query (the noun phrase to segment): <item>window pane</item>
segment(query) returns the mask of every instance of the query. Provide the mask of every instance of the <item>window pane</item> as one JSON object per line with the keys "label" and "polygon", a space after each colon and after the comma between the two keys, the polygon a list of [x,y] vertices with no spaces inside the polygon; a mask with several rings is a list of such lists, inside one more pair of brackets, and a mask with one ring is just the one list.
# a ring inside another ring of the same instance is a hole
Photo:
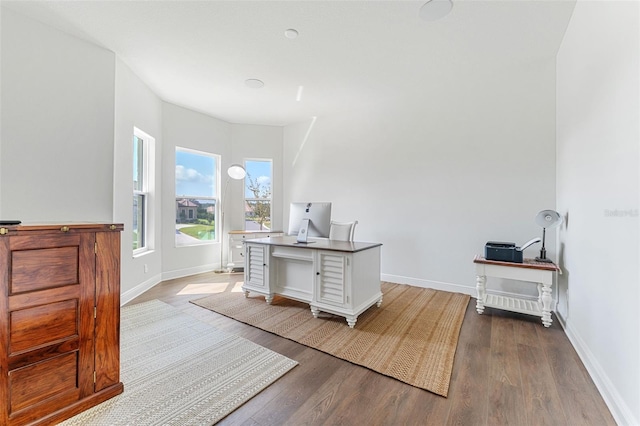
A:
{"label": "window pane", "polygon": [[245,167],[247,171],[247,175],[245,179],[245,230],[271,230],[271,204],[272,190],[271,186],[272,174],[272,164],[271,160],[245,160]]}
{"label": "window pane", "polygon": [[246,160],[245,163],[245,168],[247,172],[247,175],[245,179],[245,198],[248,199],[256,198],[269,199],[271,198],[271,161]]}
{"label": "window pane", "polygon": [[213,241],[216,239],[215,230],[215,225],[216,201],[211,199],[181,198],[176,198],[176,245],[187,245]]}
{"label": "window pane", "polygon": [[247,200],[245,204],[245,229],[250,231],[261,230],[271,230],[271,201],[253,200]]}
{"label": "window pane", "polygon": [[132,208],[133,208],[132,227],[133,240],[132,244],[134,255],[153,249],[154,234],[147,226],[154,213],[153,209],[149,208],[150,200],[153,200],[153,193],[149,191],[151,186],[149,182],[154,180],[154,165],[150,163],[150,158],[153,154],[154,150],[155,139],[141,130],[134,127],[133,131],[132,148],[133,199]]}
{"label": "window pane", "polygon": [[145,199],[145,195],[133,195],[133,224],[132,228],[133,236],[133,250],[145,247],[144,222]]}
{"label": "window pane", "polygon": [[143,140],[134,135],[133,140],[133,189],[139,191],[143,191],[144,185],[143,178],[144,174],[143,159]]}
{"label": "window pane", "polygon": [[199,197],[216,197],[216,158],[212,155],[176,148],[176,196]]}
{"label": "window pane", "polygon": [[175,180],[176,188],[176,245],[180,246],[215,242],[218,236],[216,235],[217,191],[218,155],[177,147],[176,152]]}

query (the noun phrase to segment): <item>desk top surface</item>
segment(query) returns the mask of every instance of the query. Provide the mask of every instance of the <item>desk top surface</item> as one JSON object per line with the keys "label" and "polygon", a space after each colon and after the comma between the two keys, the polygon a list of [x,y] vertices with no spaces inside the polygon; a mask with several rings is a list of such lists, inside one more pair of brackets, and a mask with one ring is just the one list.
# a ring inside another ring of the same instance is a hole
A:
{"label": "desk top surface", "polygon": [[245,243],[251,243],[308,249],[331,250],[345,252],[356,252],[381,246],[381,243],[359,242],[353,242],[341,241],[318,238],[309,238],[307,243],[298,243],[296,240],[297,236],[283,236],[281,237],[275,237],[252,239],[246,240]]}
{"label": "desk top surface", "polygon": [[522,263],[488,260],[486,258],[476,255],[473,261],[475,263],[489,264],[494,265],[514,267],[545,270],[556,271],[560,270],[556,264],[536,261],[535,259],[525,258]]}

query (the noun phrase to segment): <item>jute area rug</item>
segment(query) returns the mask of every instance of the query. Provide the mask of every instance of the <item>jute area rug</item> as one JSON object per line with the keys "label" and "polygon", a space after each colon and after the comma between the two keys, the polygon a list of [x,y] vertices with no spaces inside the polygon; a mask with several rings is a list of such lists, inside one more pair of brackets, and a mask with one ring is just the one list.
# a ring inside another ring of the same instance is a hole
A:
{"label": "jute area rug", "polygon": [[216,329],[160,301],[155,300],[125,307],[121,310],[121,379],[124,384],[124,393],[63,422],[63,426],[170,425],[212,425],[261,391],[295,366],[296,362],[247,340]]}
{"label": "jute area rug", "polygon": [[271,305],[266,304],[264,297],[252,293],[247,299],[243,293],[235,292],[218,293],[191,302],[195,304],[232,318],[370,369],[442,396],[447,396],[453,363],[460,330],[470,296],[462,294],[382,282],[383,302],[379,309],[375,305],[359,316],[354,329],[348,327],[345,318],[326,314],[314,319],[307,304],[276,296]]}

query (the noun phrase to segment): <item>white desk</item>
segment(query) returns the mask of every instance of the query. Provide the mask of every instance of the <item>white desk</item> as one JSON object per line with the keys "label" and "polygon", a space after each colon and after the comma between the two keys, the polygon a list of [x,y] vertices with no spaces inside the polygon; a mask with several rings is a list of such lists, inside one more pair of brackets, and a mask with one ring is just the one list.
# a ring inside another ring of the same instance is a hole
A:
{"label": "white desk", "polygon": [[243,288],[246,297],[251,292],[265,295],[267,303],[271,303],[275,294],[309,303],[313,316],[317,318],[320,311],[331,313],[345,317],[349,326],[353,328],[359,315],[374,304],[381,305],[382,299],[380,276],[380,243],[349,242],[310,238],[308,244],[298,244],[295,236],[287,236],[245,240],[245,279]]}
{"label": "white desk", "polygon": [[[537,262],[533,259],[524,259],[524,263],[517,263],[488,260],[483,257],[475,256],[474,261],[476,268],[478,298],[476,308],[478,313],[482,314],[485,307],[492,307],[510,311],[533,315],[540,316],[545,327],[549,327],[552,323],[551,314],[551,307],[552,299],[551,292],[553,281],[553,274],[559,270],[558,266],[552,263]],[[538,300],[531,300],[526,298],[502,296],[486,292],[486,276],[523,281],[536,283],[538,290]]]}

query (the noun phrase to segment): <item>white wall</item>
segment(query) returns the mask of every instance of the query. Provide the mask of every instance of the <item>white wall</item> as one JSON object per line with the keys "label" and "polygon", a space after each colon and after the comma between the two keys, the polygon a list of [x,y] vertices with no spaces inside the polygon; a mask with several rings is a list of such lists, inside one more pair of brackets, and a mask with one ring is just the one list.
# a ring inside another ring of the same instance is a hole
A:
{"label": "white wall", "polygon": [[192,246],[175,246],[175,150],[177,146],[220,155],[222,159],[222,170],[226,171],[230,164],[231,150],[231,124],[215,118],[164,102],[162,130],[163,137],[162,162],[162,215],[161,219],[163,232],[162,237],[162,257],[163,279],[178,277],[200,272],[210,271],[220,267],[220,244],[216,243]]}
{"label": "white wall", "polygon": [[[117,58],[115,78],[116,82],[115,109],[115,146],[113,196],[113,211],[114,221],[125,224],[122,235],[121,266],[121,289],[124,303],[161,281],[162,266],[161,261],[162,246],[161,207],[160,201],[162,169],[161,164],[162,142],[162,102],[121,60]],[[150,196],[148,201],[150,215],[147,233],[148,245],[153,249],[134,258],[132,254],[133,234],[132,200],[133,156],[132,142],[134,126],[155,138],[155,146],[150,149],[156,154],[151,160],[155,178],[150,183]]]}
{"label": "white wall", "polygon": [[[223,191],[227,177],[226,171],[232,163],[241,163],[248,158],[273,158],[273,189],[279,193],[282,185],[281,169],[282,159],[282,127],[233,124],[184,108],[164,102],[163,106],[162,193],[162,229],[175,229],[175,150],[176,146],[198,150],[220,155],[222,160],[220,190]],[[216,269],[220,267],[220,243],[215,243],[195,246],[175,247],[174,233],[164,231],[162,238],[162,260],[163,280]],[[243,181],[230,181],[223,206],[225,211],[223,264],[226,265],[228,253],[228,231],[234,229],[243,229]],[[274,203],[278,203],[274,212],[275,221],[273,226],[281,226],[281,213],[278,209],[282,203],[280,194],[275,196]]]}
{"label": "white wall", "polygon": [[[25,222],[77,221],[122,222],[126,227],[122,235],[122,294],[125,302],[164,279],[212,270],[219,266],[220,244],[175,248],[173,229],[175,225],[174,209],[175,191],[175,146],[221,154],[223,172],[233,162],[241,162],[246,158],[272,158],[274,162],[274,204],[275,226],[281,227],[282,145],[282,127],[235,125],[183,108],[163,102],[113,53],[2,7],[1,119],[0,170],[1,218],[18,218]],[[131,207],[132,185],[132,134],[134,126],[155,138],[155,197],[150,200],[152,213],[149,236],[153,250],[135,259],[132,255],[132,218]],[[242,183],[230,188],[226,230],[242,226]]]}
{"label": "white wall", "polygon": [[[285,128],[284,177],[285,206],[292,201],[333,201],[333,219],[343,221],[358,220],[356,240],[382,242],[382,278],[390,281],[475,294],[475,272],[472,261],[475,254],[482,254],[485,242],[492,240],[511,241],[520,244],[542,233],[533,220],[539,210],[555,208],[555,61],[550,58],[521,68],[475,67],[464,69],[452,67],[451,73],[433,81],[426,79],[424,85],[400,100],[390,99],[342,114],[321,117]],[[513,283],[497,282],[490,285],[509,292]],[[526,256],[534,258],[540,245],[526,251]],[[556,256],[552,237],[548,243],[551,258]],[[529,294],[536,294],[532,285]]]}
{"label": "white wall", "polygon": [[569,218],[560,233],[561,263],[565,274],[560,277],[560,313],[566,323],[566,331],[620,425],[640,425],[640,323],[637,312],[640,300],[639,247],[639,206],[640,74],[639,57],[640,53],[639,7],[637,2],[600,2],[578,1],[558,56],[557,75],[557,186],[558,210]]}
{"label": "white wall", "polygon": [[[1,54],[2,48],[1,44],[2,40],[2,33],[1,28],[3,27],[2,23],[3,23],[2,19],[4,7],[3,9],[0,5],[0,171],[1,169],[2,161],[3,157],[2,152],[2,134],[1,130],[3,126],[2,123],[2,101],[1,103],[2,95],[2,65],[2,56]],[[2,215],[3,211],[2,207],[3,203],[2,188],[2,173],[0,172],[0,218],[5,216]]]}
{"label": "white wall", "polygon": [[1,135],[0,191],[2,198],[0,217],[19,219],[24,222],[79,221],[109,222],[113,220],[114,96],[114,53],[70,36],[3,8],[1,31],[1,108],[2,114]]}

